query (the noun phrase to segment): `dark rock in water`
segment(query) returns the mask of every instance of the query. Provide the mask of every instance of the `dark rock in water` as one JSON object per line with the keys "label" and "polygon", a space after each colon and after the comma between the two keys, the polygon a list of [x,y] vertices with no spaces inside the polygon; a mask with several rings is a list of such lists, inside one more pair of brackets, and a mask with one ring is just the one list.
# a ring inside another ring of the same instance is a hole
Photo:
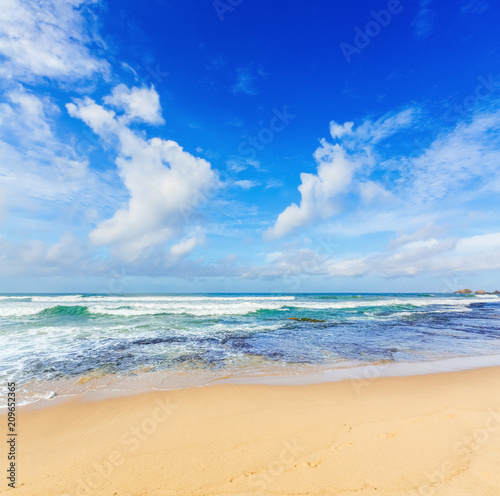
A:
{"label": "dark rock in water", "polygon": [[491,294],[500,294],[500,291],[496,290]]}
{"label": "dark rock in water", "polygon": [[462,290],[455,291],[454,294],[473,294],[473,291],[469,289],[460,289]]}
{"label": "dark rock in water", "polygon": [[476,293],[474,294],[481,295],[490,294],[483,290],[478,290],[474,292]]}
{"label": "dark rock in water", "polygon": [[326,322],[326,320],[321,320],[309,318],[302,318],[290,317],[286,319],[288,320],[292,320],[302,322]]}

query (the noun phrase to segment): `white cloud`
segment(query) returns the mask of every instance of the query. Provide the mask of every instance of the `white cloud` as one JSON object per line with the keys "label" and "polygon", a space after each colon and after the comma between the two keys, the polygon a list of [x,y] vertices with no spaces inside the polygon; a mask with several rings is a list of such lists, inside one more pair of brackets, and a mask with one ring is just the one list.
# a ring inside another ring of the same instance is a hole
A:
{"label": "white cloud", "polygon": [[407,245],[413,243],[427,240],[432,237],[443,233],[446,230],[442,227],[437,226],[433,223],[428,223],[411,234],[402,235],[397,238],[389,243],[389,247],[395,247],[403,245]]}
{"label": "white cloud", "polygon": [[279,215],[275,225],[266,232],[267,239],[273,239],[280,238],[296,228],[304,225],[318,218],[327,218],[335,214],[339,209],[339,205],[334,202],[336,195],[342,193],[351,182],[354,170],[359,164],[349,159],[341,145],[332,145],[323,140],[321,147],[316,150],[315,157],[318,164],[317,174],[301,173],[301,184],[298,188],[301,196],[300,206],[294,203],[288,207]]}
{"label": "white cloud", "polygon": [[[343,138],[341,143],[332,144],[322,139],[321,146],[313,153],[317,164],[317,174],[301,173],[301,184],[298,189],[301,195],[300,206],[294,203],[285,209],[278,217],[275,225],[267,230],[264,236],[268,239],[275,239],[283,237],[294,229],[309,224],[316,219],[325,219],[333,216],[341,210],[339,200],[341,195],[349,192],[356,170],[364,166],[372,167],[375,163],[372,148],[375,144],[390,136],[411,123],[416,112],[410,108],[397,114],[385,116],[377,121],[367,120],[357,128],[353,129],[353,123],[349,122],[342,125],[332,122],[330,128],[332,138],[336,140]],[[380,184],[367,182],[361,189],[361,193],[365,195],[365,199],[373,199],[378,196],[385,197],[389,195]]]}
{"label": "white cloud", "polygon": [[350,276],[373,275],[384,277],[399,277],[424,273],[449,275],[453,273],[473,273],[479,271],[487,271],[500,269],[500,233],[493,233],[479,236],[467,237],[461,239],[447,238],[440,240],[434,238],[426,241],[411,242],[393,251],[340,261],[331,261],[327,265],[326,269],[329,276]]}
{"label": "white cloud", "polygon": [[448,277],[453,274],[460,273],[471,274],[480,271],[500,270],[500,233],[496,233],[462,238],[431,238],[424,240],[418,239],[425,232],[430,233],[432,227],[426,226],[420,230],[406,237],[407,243],[401,238],[396,242],[390,243],[385,251],[366,255],[335,257],[321,249],[302,248],[270,253],[266,257],[267,266],[253,268],[254,273],[260,277],[271,278],[278,278],[286,276],[306,276],[349,277],[374,276],[385,278],[393,278],[415,276],[422,274],[442,275]]}
{"label": "white cloud", "polygon": [[361,199],[366,203],[371,203],[377,200],[386,200],[391,198],[391,193],[388,191],[381,185],[376,182],[372,181],[367,181],[359,183],[360,193]]}
{"label": "white cloud", "polygon": [[240,187],[245,190],[248,190],[255,187],[259,184],[257,181],[249,180],[236,180],[234,184]]}
{"label": "white cloud", "polygon": [[226,161],[226,166],[231,170],[237,173],[247,169],[249,167],[253,167],[256,169],[260,169],[261,165],[259,161],[251,159],[243,158],[237,159],[231,159]]}
{"label": "white cloud", "polygon": [[[301,194],[300,205],[293,203],[279,215],[275,225],[265,232],[266,239],[279,239],[296,228],[334,217],[342,211],[342,199],[347,194],[357,194],[361,201],[357,203],[358,211],[350,212],[351,222],[357,214],[366,231],[396,231],[401,224],[415,225],[412,217],[444,220],[448,216],[456,217],[458,212],[468,212],[464,205],[485,196],[500,192],[500,110],[479,111],[471,115],[469,122],[461,122],[452,129],[442,133],[426,148],[413,156],[398,155],[397,151],[388,159],[384,158],[394,147],[386,148],[384,140],[396,134],[405,132],[410,125],[417,129],[421,126],[419,111],[408,109],[393,115],[388,115],[377,121],[367,120],[357,127],[348,122],[342,125],[332,122],[330,127],[332,138],[338,142],[333,145],[323,140],[314,155],[318,164],[317,174],[303,173],[299,190]],[[345,227],[337,226],[338,232],[345,231]],[[364,210],[369,203],[371,211]],[[378,223],[373,229],[368,225]],[[348,228],[360,231],[356,226]]]}
{"label": "white cloud", "polygon": [[341,125],[333,121],[330,124],[330,132],[331,136],[335,139],[344,137],[346,135],[353,135],[353,130],[354,122],[347,122]]}
{"label": "white cloud", "polygon": [[123,109],[125,113],[122,120],[126,123],[136,121],[154,124],[160,124],[164,122],[161,113],[161,108],[158,94],[152,84],[149,89],[145,87],[139,88],[128,88],[125,84],[120,84],[113,89],[112,94],[103,99],[106,104],[116,108]]}
{"label": "white cloud", "polygon": [[[15,88],[7,92],[6,96],[10,104],[6,103],[0,104],[0,123],[5,130],[9,129],[11,133],[15,133],[18,138],[28,138],[30,142],[35,141],[45,141],[54,139],[50,124],[49,119],[59,113],[59,108],[48,98],[41,98],[29,92],[22,85],[17,85]],[[28,136],[25,134],[28,130]]]}
{"label": "white cloud", "polygon": [[375,121],[367,119],[360,125],[354,129],[354,124],[350,122],[340,125],[333,121],[330,124],[330,133],[333,139],[337,139],[342,138],[342,144],[349,149],[357,149],[362,144],[369,145],[373,145],[395,134],[414,123],[419,114],[418,110],[414,108],[408,108],[397,113],[390,113]]}
{"label": "white cloud", "polygon": [[90,236],[91,241],[97,245],[112,245],[114,252],[121,258],[127,261],[135,260],[149,247],[163,243],[178,235],[197,207],[206,200],[209,190],[218,186],[217,176],[207,161],[193,156],[185,151],[174,141],[155,138],[148,140],[130,130],[113,112],[97,104],[92,100],[88,98],[66,105],[70,115],[81,119],[104,139],[118,139],[119,156],[116,160],[120,175],[130,195],[128,205],[116,211],[113,217],[100,223]]}
{"label": "white cloud", "polygon": [[7,100],[0,105],[0,173],[4,187],[3,196],[4,221],[6,211],[13,209],[46,212],[51,209],[58,209],[62,203],[74,206],[80,202],[88,208],[112,204],[120,197],[120,192],[116,190],[114,195],[110,194],[109,178],[90,169],[87,159],[76,152],[77,146],[72,146],[59,140],[52,129],[60,111],[49,98],[36,96],[19,85],[5,94]]}
{"label": "white cloud", "polygon": [[90,77],[98,73],[106,74],[109,69],[108,62],[94,56],[89,46],[101,41],[89,34],[84,13],[91,2],[76,0],[46,0],[42,2],[30,0],[2,0],[0,11],[0,54],[5,58],[0,64],[0,76],[6,79],[15,79],[23,81],[31,81],[38,76],[56,79],[73,80]]}
{"label": "white cloud", "polygon": [[82,120],[98,135],[102,138],[109,139],[119,133],[125,128],[116,118],[115,112],[104,108],[89,97],[85,97],[83,100],[76,100],[77,104],[73,103],[66,104],[66,108],[71,116],[80,118]]}
{"label": "white cloud", "polygon": [[[478,113],[474,115],[470,123],[460,123],[452,131],[437,138],[428,149],[419,156],[409,160],[408,166],[410,176],[405,188],[407,197],[411,197],[413,201],[421,203],[439,200],[451,195],[456,196],[458,191],[465,189],[465,194],[458,199],[463,202],[465,198],[475,196],[481,193],[480,185],[488,184],[499,178],[500,148],[500,111]],[[475,182],[475,188],[469,187]]]}
{"label": "white cloud", "polygon": [[267,189],[276,188],[282,188],[283,186],[283,181],[276,179],[272,178],[268,180],[267,179],[265,188]]}
{"label": "white cloud", "polygon": [[199,231],[196,235],[189,238],[171,246],[170,253],[174,259],[174,260],[185,256],[191,252],[194,248],[204,242],[204,235],[203,237]]}
{"label": "white cloud", "polygon": [[18,242],[14,242],[0,238],[0,273],[5,276],[12,275],[36,276],[41,275],[63,274],[67,276],[77,273],[84,273],[92,267],[93,271],[98,272],[102,267],[100,263],[94,261],[90,263],[86,244],[71,234],[65,233],[55,244],[48,244],[38,240],[25,240]]}

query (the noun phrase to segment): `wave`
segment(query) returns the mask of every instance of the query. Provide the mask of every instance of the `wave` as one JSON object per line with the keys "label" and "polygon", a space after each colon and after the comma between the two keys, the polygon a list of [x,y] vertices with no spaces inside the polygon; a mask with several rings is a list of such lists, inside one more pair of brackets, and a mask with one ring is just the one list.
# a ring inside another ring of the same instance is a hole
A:
{"label": "wave", "polygon": [[84,306],[68,306],[58,305],[53,307],[47,308],[41,311],[38,315],[44,317],[74,316],[90,316],[91,314],[88,307]]}
{"label": "wave", "polygon": [[352,299],[371,298],[378,298],[381,296],[375,295],[320,295],[315,298],[322,300],[341,300]]}
{"label": "wave", "polygon": [[[37,315],[43,317],[70,315],[75,316],[86,316],[90,315],[130,317],[145,315],[181,315],[201,317],[233,316],[255,314],[264,315],[269,312],[282,311],[337,311],[357,309],[364,311],[375,308],[397,311],[434,306],[443,310],[467,311],[474,302],[479,300],[456,297],[374,297],[359,298],[353,297],[329,299],[318,297],[297,297],[293,296],[243,297],[126,297],[82,298],[78,295],[73,295],[71,300],[69,296],[59,297],[36,297],[45,299],[28,302],[6,301],[0,303],[0,317],[20,317]],[[488,303],[500,302],[500,298],[494,295],[487,295]]]}

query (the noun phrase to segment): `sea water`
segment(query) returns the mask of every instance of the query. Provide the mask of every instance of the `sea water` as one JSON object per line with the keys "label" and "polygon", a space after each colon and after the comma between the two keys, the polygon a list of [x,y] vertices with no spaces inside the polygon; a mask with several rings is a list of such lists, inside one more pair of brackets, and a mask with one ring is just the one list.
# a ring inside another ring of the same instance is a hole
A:
{"label": "sea water", "polygon": [[20,386],[97,376],[123,377],[147,373],[189,374],[204,377],[207,372],[223,375],[282,373],[327,369],[348,364],[413,363],[453,358],[500,354],[500,298],[494,295],[488,296],[441,294],[207,294],[192,295],[172,294],[147,294],[108,295],[92,294],[14,295],[0,295],[0,377],[2,384],[13,380]]}

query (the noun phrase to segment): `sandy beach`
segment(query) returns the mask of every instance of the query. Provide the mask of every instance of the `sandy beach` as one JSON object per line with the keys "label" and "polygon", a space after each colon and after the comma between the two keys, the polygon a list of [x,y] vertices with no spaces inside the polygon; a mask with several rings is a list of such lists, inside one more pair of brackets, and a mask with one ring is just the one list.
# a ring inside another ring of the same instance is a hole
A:
{"label": "sandy beach", "polygon": [[494,367],[467,371],[420,376],[352,380],[303,386],[221,385],[103,399],[83,397],[40,408],[21,407],[18,412],[18,488],[10,489],[3,483],[0,493],[26,495],[104,495],[108,496],[171,495],[378,495],[498,495],[500,491],[498,464],[500,457],[500,368]]}

